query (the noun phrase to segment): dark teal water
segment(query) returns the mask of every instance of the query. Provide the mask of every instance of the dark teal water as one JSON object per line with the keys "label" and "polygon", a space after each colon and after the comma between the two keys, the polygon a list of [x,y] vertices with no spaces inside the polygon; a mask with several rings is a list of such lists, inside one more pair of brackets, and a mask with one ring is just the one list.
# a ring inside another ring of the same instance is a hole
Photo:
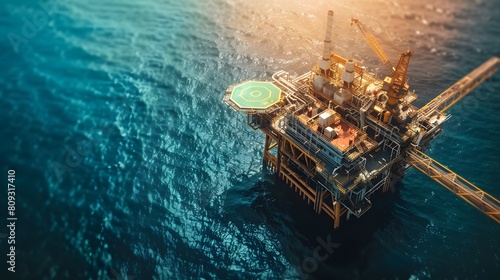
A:
{"label": "dark teal water", "polygon": [[[500,56],[500,1],[391,1],[318,1],[313,5],[299,1],[182,1],[62,1],[51,8],[32,0],[7,1],[0,7],[0,102],[2,110],[1,141],[2,214],[0,279],[500,279],[500,226],[417,171],[410,171],[398,190],[373,199],[374,208],[360,219],[346,221],[340,231],[333,231],[329,218],[315,215],[313,210],[284,185],[274,183],[272,175],[261,172],[262,135],[247,128],[245,117],[228,109],[221,100],[226,86],[247,79],[267,79],[280,68],[295,74],[308,70],[320,56],[326,9],[335,9],[335,51],[364,61],[369,68],[379,67],[376,59],[357,32],[348,26],[351,15],[362,19],[399,50],[412,46],[416,53],[411,64],[410,83],[419,95],[418,105],[424,104],[491,56]],[[427,153],[498,198],[498,178],[500,146],[500,78],[498,74],[449,111],[454,117],[445,125],[445,131],[431,146]],[[16,170],[16,273],[7,272],[7,169]],[[319,239],[340,244],[322,261],[312,261]],[[392,58],[398,52],[388,46]]]}

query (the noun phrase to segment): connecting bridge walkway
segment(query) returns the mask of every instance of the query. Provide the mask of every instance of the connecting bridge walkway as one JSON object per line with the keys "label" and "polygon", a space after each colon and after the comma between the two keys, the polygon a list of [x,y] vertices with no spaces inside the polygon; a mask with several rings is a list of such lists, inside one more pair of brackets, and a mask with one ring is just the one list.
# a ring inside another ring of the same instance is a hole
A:
{"label": "connecting bridge walkway", "polygon": [[461,198],[500,224],[500,201],[482,190],[425,154],[415,149],[411,149],[407,154],[407,162],[411,165]]}
{"label": "connecting bridge walkway", "polygon": [[438,96],[432,100],[418,111],[418,119],[421,120],[425,118],[429,118],[429,115],[436,111],[443,113],[461,99],[470,93],[471,91],[496,72],[499,64],[500,64],[500,58],[496,57],[492,57],[477,68],[465,76]]}

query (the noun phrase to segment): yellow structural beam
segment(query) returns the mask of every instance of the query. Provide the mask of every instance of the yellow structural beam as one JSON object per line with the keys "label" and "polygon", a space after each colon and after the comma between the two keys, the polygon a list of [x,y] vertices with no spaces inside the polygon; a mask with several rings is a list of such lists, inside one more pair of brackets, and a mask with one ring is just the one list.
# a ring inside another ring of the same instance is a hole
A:
{"label": "yellow structural beam", "polygon": [[418,110],[418,115],[419,119],[427,117],[430,114],[436,111],[443,113],[461,99],[470,93],[475,88],[484,81],[495,73],[500,62],[500,58],[496,57],[492,57],[481,65],[454,84],[424,106]]}
{"label": "yellow structural beam", "polygon": [[431,158],[427,155],[415,149],[413,149],[408,152],[407,162],[411,165],[461,198],[500,224],[500,201],[452,171],[443,165]]}

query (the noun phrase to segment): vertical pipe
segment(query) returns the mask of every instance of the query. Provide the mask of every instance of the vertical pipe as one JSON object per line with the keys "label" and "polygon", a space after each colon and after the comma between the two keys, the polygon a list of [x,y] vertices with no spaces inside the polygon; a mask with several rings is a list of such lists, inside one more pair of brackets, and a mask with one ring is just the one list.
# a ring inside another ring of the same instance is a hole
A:
{"label": "vertical pipe", "polygon": [[330,55],[331,43],[331,39],[333,20],[333,14],[334,14],[332,10],[331,9],[328,13],[326,31],[324,43],[324,47],[323,52],[322,59],[319,64],[321,70],[325,72],[325,73],[329,70],[330,66]]}
{"label": "vertical pipe", "polygon": [[335,206],[335,216],[334,225],[334,229],[337,229],[339,227],[340,223],[340,203],[336,201]]}
{"label": "vertical pipe", "polygon": [[270,144],[271,140],[271,138],[270,136],[266,134],[265,145],[264,143],[263,160],[263,164],[266,169],[269,166],[267,162],[268,162],[267,154],[268,148]]}
{"label": "vertical pipe", "polygon": [[276,185],[279,181],[279,177],[281,172],[281,160],[282,154],[281,156],[282,150],[282,144],[283,140],[281,136],[278,136],[277,154],[276,169],[276,174],[275,181]]}

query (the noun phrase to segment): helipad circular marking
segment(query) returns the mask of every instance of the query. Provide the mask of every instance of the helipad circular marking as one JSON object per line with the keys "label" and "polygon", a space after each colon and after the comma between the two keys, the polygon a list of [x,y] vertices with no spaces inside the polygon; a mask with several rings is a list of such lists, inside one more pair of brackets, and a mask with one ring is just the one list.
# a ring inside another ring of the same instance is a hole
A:
{"label": "helipad circular marking", "polygon": [[[244,100],[248,102],[263,102],[267,99],[271,97],[272,93],[268,88],[261,86],[251,86],[243,89],[240,94],[240,97]],[[252,94],[252,92],[260,92],[259,96],[255,97]]]}
{"label": "helipad circular marking", "polygon": [[277,87],[271,82],[248,81],[238,85],[233,88],[230,98],[237,106],[243,109],[265,109],[275,104],[280,100],[281,94],[281,90]]}
{"label": "helipad circular marking", "polygon": [[253,97],[260,97],[262,94],[262,92],[254,90],[255,91],[250,92],[250,95]]}

